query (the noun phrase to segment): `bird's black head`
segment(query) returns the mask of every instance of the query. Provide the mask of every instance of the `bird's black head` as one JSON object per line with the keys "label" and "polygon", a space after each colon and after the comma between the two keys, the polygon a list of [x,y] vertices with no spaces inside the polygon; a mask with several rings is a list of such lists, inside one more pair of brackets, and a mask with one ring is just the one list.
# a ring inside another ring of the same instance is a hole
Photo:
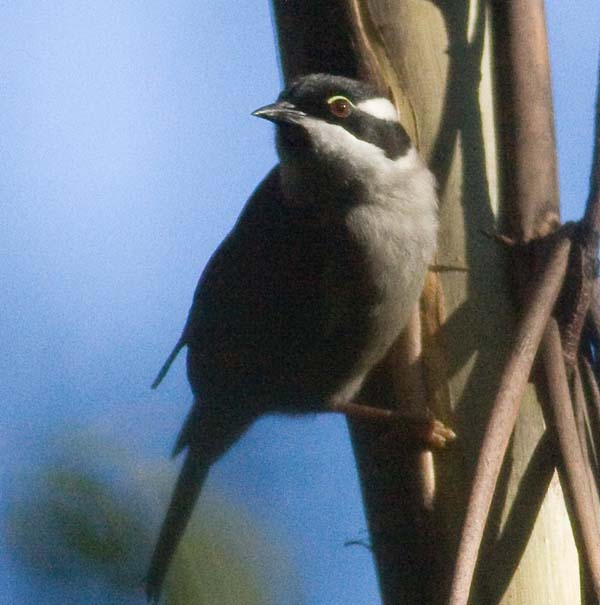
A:
{"label": "bird's black head", "polygon": [[396,110],[391,102],[366,83],[344,77],[325,74],[311,74],[297,78],[280,95],[277,102],[257,110],[252,114],[272,121],[278,125],[278,147],[283,155],[293,155],[316,152],[322,157],[353,154],[369,153],[369,148],[359,145],[353,146],[354,141],[365,143],[382,152],[386,158],[394,160],[406,154],[411,145],[408,135],[399,122]]}

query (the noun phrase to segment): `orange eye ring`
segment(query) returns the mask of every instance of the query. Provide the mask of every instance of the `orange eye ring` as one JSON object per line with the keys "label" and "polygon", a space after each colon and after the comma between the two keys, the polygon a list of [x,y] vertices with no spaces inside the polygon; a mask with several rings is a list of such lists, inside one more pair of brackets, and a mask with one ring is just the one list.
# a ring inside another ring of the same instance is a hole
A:
{"label": "orange eye ring", "polygon": [[328,99],[327,102],[331,114],[339,118],[347,118],[351,114],[354,107],[353,103],[347,98],[341,95],[337,95]]}

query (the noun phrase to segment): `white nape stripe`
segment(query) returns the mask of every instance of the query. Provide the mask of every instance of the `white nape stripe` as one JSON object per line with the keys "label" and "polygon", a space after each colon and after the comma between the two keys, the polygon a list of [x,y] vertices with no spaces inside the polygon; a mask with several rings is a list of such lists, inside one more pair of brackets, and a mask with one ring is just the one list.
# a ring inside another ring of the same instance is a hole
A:
{"label": "white nape stripe", "polygon": [[398,121],[398,115],[395,107],[387,98],[379,97],[358,103],[356,107],[360,110],[380,119],[392,121]]}

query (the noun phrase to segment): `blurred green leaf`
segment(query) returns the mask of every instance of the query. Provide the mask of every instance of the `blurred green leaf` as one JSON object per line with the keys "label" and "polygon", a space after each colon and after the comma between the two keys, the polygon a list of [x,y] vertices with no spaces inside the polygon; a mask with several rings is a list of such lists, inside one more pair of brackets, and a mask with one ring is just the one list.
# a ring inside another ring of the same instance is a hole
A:
{"label": "blurred green leaf", "polygon": [[[144,465],[124,450],[97,439],[71,437],[60,441],[53,457],[23,479],[20,492],[10,507],[8,521],[9,545],[14,556],[31,574],[65,583],[76,589],[90,578],[113,593],[138,595],[142,603],[143,580],[158,526],[166,508],[173,475],[162,462],[145,461]],[[295,578],[280,547],[274,545],[272,536],[231,503],[203,495],[166,578],[163,602],[169,605],[237,605],[298,604],[302,602]]]}

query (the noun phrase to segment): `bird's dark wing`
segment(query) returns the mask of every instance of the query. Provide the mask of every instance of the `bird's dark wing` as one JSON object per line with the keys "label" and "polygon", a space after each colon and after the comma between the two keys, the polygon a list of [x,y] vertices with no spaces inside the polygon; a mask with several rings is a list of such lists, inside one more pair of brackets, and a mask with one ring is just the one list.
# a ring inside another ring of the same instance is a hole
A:
{"label": "bird's dark wing", "polygon": [[[198,329],[206,314],[207,306],[219,307],[219,301],[227,300],[229,292],[236,292],[235,284],[239,278],[237,274],[247,264],[231,258],[233,249],[239,249],[232,240],[236,240],[236,229],[247,235],[252,230],[265,228],[265,210],[269,211],[278,206],[282,196],[279,184],[279,170],[276,166],[259,185],[247,203],[230,235],[224,240],[211,257],[197,284],[192,303],[182,334],[152,383],[151,388],[155,389],[159,386],[182,349],[188,344],[198,341]],[[251,262],[254,251],[250,245],[244,255],[246,260]],[[266,237],[268,233],[262,233]]]}
{"label": "bird's dark wing", "polygon": [[279,172],[276,168],[267,177],[251,197],[232,231],[213,255],[198,285],[183,337],[188,347],[188,376],[194,392],[200,401],[230,399],[233,405],[241,405],[245,402],[260,401],[265,412],[269,400],[285,400],[289,393],[291,379],[295,382],[294,391],[298,392],[299,374],[305,361],[311,354],[323,323],[322,274],[326,256],[323,230],[310,209],[287,205],[280,185]]}
{"label": "bird's dark wing", "polygon": [[183,334],[153,384],[158,384],[181,349],[188,346],[188,378],[198,401],[230,400],[234,406],[259,400],[265,412],[270,404],[284,406],[290,400],[322,399],[348,371],[363,330],[366,279],[361,273],[361,252],[342,225],[322,221],[328,200],[320,200],[321,206],[309,199],[305,205],[287,204],[281,188],[279,170],[276,166],[257,188],[247,203],[233,229],[213,254],[198,283]]}

